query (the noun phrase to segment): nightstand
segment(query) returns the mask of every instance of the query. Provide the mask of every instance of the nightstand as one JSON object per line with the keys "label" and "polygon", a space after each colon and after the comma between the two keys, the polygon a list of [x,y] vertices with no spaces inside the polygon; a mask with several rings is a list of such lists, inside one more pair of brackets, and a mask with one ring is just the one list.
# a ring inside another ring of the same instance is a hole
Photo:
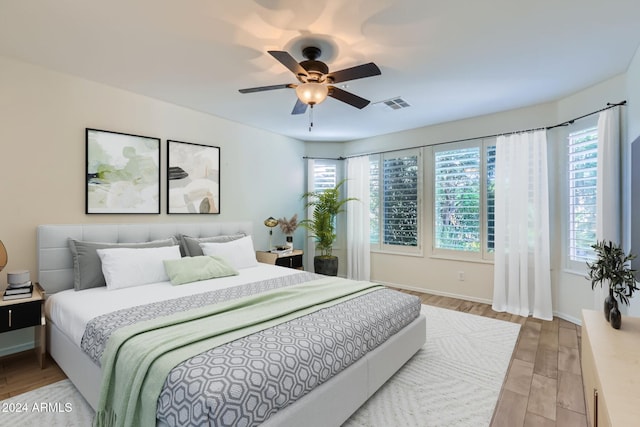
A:
{"label": "nightstand", "polygon": [[44,368],[45,361],[46,341],[46,325],[44,311],[44,306],[45,292],[37,282],[33,288],[32,296],[29,298],[10,300],[7,301],[0,299],[0,333],[16,330],[28,327],[34,327],[35,352],[41,368]]}
{"label": "nightstand", "polygon": [[264,251],[256,251],[256,257],[259,262],[277,265],[285,267],[303,270],[303,250],[293,250],[292,252],[285,254],[278,254],[270,252]]}

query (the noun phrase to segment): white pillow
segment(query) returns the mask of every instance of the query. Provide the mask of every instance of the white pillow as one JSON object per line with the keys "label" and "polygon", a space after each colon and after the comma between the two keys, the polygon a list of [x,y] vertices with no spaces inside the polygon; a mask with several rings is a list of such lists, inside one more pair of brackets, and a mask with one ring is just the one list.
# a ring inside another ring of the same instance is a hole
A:
{"label": "white pillow", "polygon": [[199,243],[204,255],[221,257],[228,262],[231,266],[237,270],[250,267],[254,267],[258,265],[254,248],[251,236],[246,236],[242,238],[228,242],[215,243],[211,242]]}
{"label": "white pillow", "polygon": [[108,290],[120,289],[165,281],[169,280],[163,261],[181,258],[179,246],[168,246],[153,248],[120,248],[98,249],[96,251],[101,260],[103,273]]}

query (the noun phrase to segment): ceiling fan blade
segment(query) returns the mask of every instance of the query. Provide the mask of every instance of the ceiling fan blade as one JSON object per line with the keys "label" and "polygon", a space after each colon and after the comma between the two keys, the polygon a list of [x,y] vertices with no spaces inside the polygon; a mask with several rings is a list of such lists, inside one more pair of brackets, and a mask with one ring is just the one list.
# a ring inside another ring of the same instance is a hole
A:
{"label": "ceiling fan blade", "polygon": [[240,93],[251,93],[265,91],[280,89],[289,88],[295,88],[296,86],[297,85],[289,84],[280,84],[278,85],[273,85],[267,86],[257,87],[242,89],[239,90]]}
{"label": "ceiling fan blade", "polygon": [[268,51],[269,55],[270,54],[277,60],[296,75],[296,76],[301,75],[307,76],[308,74],[306,70],[286,51]]}
{"label": "ceiling fan blade", "polygon": [[373,62],[369,62],[371,63],[364,64],[330,73],[327,75],[327,79],[332,83],[337,83],[352,80],[374,76],[382,74],[380,70]]}
{"label": "ceiling fan blade", "polygon": [[328,96],[346,103],[355,107],[361,109],[367,106],[371,102],[368,100],[360,97],[354,94],[333,86],[329,86]]}
{"label": "ceiling fan blade", "polygon": [[296,103],[293,109],[291,114],[294,115],[303,114],[305,113],[307,108],[307,104],[304,103],[298,99],[297,99]]}

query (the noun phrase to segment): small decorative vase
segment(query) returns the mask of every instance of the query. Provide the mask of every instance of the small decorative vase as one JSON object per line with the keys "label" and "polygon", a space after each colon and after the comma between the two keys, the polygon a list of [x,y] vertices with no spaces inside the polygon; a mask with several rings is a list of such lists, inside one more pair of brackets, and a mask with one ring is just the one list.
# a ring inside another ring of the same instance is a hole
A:
{"label": "small decorative vase", "polygon": [[613,291],[610,287],[609,291],[609,295],[605,298],[604,303],[604,315],[607,322],[611,321],[610,320],[610,315],[611,309],[615,306],[617,309],[617,303],[614,297],[613,296]]}
{"label": "small decorative vase", "polygon": [[618,308],[617,304],[611,308],[610,313],[610,322],[611,326],[615,329],[620,329],[621,325],[621,313]]}
{"label": "small decorative vase", "polygon": [[293,236],[287,235],[286,238],[286,246],[287,246],[291,249],[293,249]]}

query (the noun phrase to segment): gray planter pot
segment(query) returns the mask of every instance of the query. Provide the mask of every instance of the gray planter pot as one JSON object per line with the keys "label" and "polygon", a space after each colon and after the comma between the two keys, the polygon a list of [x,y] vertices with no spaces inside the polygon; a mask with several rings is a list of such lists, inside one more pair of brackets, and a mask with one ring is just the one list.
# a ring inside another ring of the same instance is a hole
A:
{"label": "gray planter pot", "polygon": [[329,257],[314,256],[314,269],[315,273],[330,276],[337,276],[338,268],[338,257],[335,256]]}

